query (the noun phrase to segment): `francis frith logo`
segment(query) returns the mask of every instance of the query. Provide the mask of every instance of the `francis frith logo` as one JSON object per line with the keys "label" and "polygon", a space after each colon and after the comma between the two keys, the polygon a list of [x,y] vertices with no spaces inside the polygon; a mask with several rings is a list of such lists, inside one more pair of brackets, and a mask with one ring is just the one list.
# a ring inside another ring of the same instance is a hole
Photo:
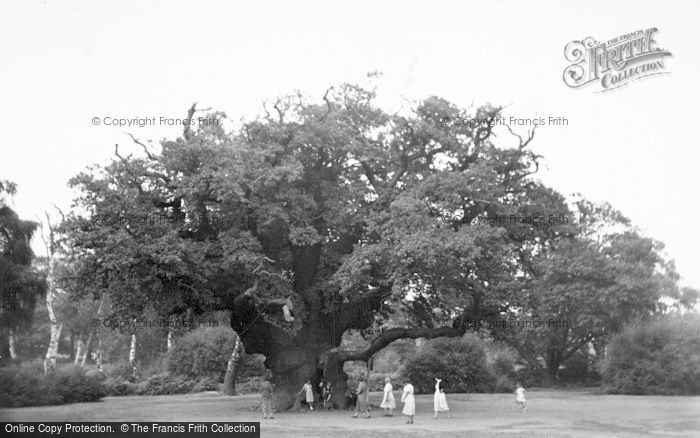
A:
{"label": "francis frith logo", "polygon": [[565,46],[565,57],[571,64],[564,70],[563,77],[565,84],[573,89],[593,84],[598,84],[600,88],[597,92],[607,92],[628,85],[634,81],[651,76],[668,73],[664,58],[672,56],[671,52],[658,47],[654,38],[658,28],[651,28],[622,35],[605,42],[600,42],[590,37],[584,39],[580,41],[573,41]]}

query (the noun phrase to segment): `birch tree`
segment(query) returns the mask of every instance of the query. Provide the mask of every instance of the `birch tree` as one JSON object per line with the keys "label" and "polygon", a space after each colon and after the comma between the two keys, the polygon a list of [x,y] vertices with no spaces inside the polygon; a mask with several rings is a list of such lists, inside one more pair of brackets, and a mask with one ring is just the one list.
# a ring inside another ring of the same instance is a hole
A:
{"label": "birch tree", "polygon": [[237,375],[241,365],[244,353],[244,347],[240,336],[236,333],[236,338],[233,350],[228,362],[224,382],[223,392],[228,395],[236,395],[235,383]]}
{"label": "birch tree", "polygon": [[49,214],[45,211],[47,229],[45,234],[42,226],[42,238],[45,247],[47,260],[47,282],[46,305],[49,317],[51,331],[49,344],[44,361],[44,374],[51,374],[55,372],[57,354],[62,327],[57,318],[54,305],[61,291],[57,284],[56,271],[58,246],[55,234],[55,230],[51,222]]}

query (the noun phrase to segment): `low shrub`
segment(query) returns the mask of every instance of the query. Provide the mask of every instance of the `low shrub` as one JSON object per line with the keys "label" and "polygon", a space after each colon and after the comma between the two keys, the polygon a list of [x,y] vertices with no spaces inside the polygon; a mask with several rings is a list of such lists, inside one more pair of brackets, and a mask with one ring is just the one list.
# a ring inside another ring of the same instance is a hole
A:
{"label": "low shrub", "polygon": [[196,381],[192,388],[190,392],[195,393],[203,392],[208,391],[221,391],[221,384],[214,379],[205,377]]}
{"label": "low shrub", "polygon": [[543,376],[541,371],[525,361],[525,364],[518,367],[515,373],[515,380],[521,383],[525,388],[532,387],[539,387],[543,385]]}
{"label": "low shrub", "polygon": [[492,342],[486,342],[487,356],[489,366],[495,375],[506,377],[512,380],[516,378],[516,370],[519,357],[516,351],[504,344]]}
{"label": "low shrub", "polygon": [[609,342],[607,354],[601,368],[605,383],[611,392],[627,394],[690,395],[700,395],[700,314],[687,314],[682,316],[668,316],[645,323],[636,323],[628,326],[621,332],[613,336]]}
{"label": "low shrub", "polygon": [[234,348],[235,334],[230,328],[217,327],[215,328],[201,328],[191,332],[179,338],[168,354],[167,369],[171,374],[179,375],[192,379],[207,377],[213,378],[219,381],[223,381],[228,361]]}
{"label": "low shrub", "polygon": [[442,387],[447,393],[466,392],[493,392],[496,382],[496,376],[489,368],[484,347],[482,341],[474,337],[466,337],[464,338],[439,338],[434,340],[413,359],[407,364],[404,375],[413,385],[417,393],[429,393],[434,392],[435,381],[434,376],[443,379]]}
{"label": "low shrub", "polygon": [[136,393],[137,385],[122,377],[107,377],[103,382],[103,387],[105,391],[106,395],[113,396],[119,396],[132,395]]}
{"label": "low shrub", "polygon": [[85,370],[80,367],[74,366],[61,370],[55,374],[53,380],[50,375],[46,379],[49,384],[53,384],[53,389],[61,398],[60,403],[68,403],[89,402],[96,401],[102,398],[105,394],[102,383],[102,378],[95,375],[88,375]]}
{"label": "low shrub", "polygon": [[98,401],[106,394],[100,377],[93,375],[87,375],[83,368],[71,366],[58,368],[53,375],[44,376],[42,369],[34,364],[18,364],[0,369],[0,386],[3,390],[0,394],[0,406],[7,407],[36,406]]}
{"label": "low shrub", "polygon": [[156,375],[150,377],[142,381],[137,384],[135,393],[138,395],[163,395],[188,393],[192,391],[195,381],[188,379],[184,376],[172,375],[165,373],[164,374]]}
{"label": "low shrub", "polygon": [[509,393],[514,392],[516,388],[516,384],[511,377],[500,375],[496,377],[494,384],[493,392],[498,393]]}
{"label": "low shrub", "polygon": [[265,375],[266,369],[264,365],[265,356],[258,354],[252,354],[243,356],[241,367],[238,373],[238,378],[262,377]]}
{"label": "low shrub", "polygon": [[133,383],[121,377],[111,377],[104,380],[103,385],[106,394],[112,396],[137,395],[162,395],[179,394],[218,390],[220,384],[214,379],[205,377],[197,379],[190,379],[186,377],[177,375],[173,375],[166,372],[152,376],[138,383]]}
{"label": "low shrub", "polygon": [[597,371],[595,365],[595,357],[583,351],[578,351],[567,361],[559,372],[559,381],[565,385],[586,386],[598,386],[601,380],[601,376]]}
{"label": "low shrub", "polygon": [[236,385],[236,392],[239,394],[245,394],[260,393],[263,380],[261,377],[253,376],[255,377],[245,377],[237,380]]}
{"label": "low shrub", "polygon": [[103,370],[106,375],[113,378],[119,378],[127,380],[131,378],[132,374],[132,370],[129,362],[125,360],[123,360],[113,363],[107,363],[103,365]]}

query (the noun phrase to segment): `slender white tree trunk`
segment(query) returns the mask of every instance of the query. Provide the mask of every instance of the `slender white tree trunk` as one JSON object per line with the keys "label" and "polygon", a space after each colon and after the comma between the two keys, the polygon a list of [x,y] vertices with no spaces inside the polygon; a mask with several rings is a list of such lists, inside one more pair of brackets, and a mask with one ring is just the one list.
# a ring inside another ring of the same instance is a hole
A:
{"label": "slender white tree trunk", "polygon": [[56,261],[53,253],[50,253],[47,279],[48,285],[48,290],[46,296],[46,303],[51,329],[50,340],[44,362],[44,374],[52,374],[55,370],[58,347],[62,328],[62,324],[58,323],[54,310],[54,300],[56,296],[56,287],[54,274]]}
{"label": "slender white tree trunk", "polygon": [[14,360],[17,358],[15,337],[14,329],[10,329],[9,332],[8,337],[9,353],[12,360]]}
{"label": "slender white tree trunk", "polygon": [[240,336],[236,335],[236,339],[234,348],[228,362],[223,388],[223,392],[228,395],[236,395],[235,382],[237,375],[243,356],[243,343]]}
{"label": "slender white tree trunk", "polygon": [[136,353],[137,337],[135,329],[132,333],[131,340],[129,356],[129,362],[131,367],[132,375],[132,379],[136,382],[137,378]]}
{"label": "slender white tree trunk", "polygon": [[104,372],[102,365],[102,344],[100,334],[99,336],[99,332],[96,336],[97,336],[97,349],[93,354],[93,359],[95,362],[98,371],[100,372]]}
{"label": "slender white tree trunk", "polygon": [[173,345],[173,333],[174,333],[177,326],[176,323],[177,320],[175,315],[169,315],[168,323],[167,340],[167,351],[170,351]]}
{"label": "slender white tree trunk", "polygon": [[48,230],[48,237],[44,236],[42,227],[42,239],[46,248],[48,263],[47,281],[48,289],[46,295],[46,303],[51,329],[50,340],[44,362],[44,371],[45,375],[55,372],[57,354],[62,327],[56,317],[54,310],[54,300],[57,296],[58,290],[55,279],[56,255],[56,244],[54,232],[48,213],[45,212]]}
{"label": "slender white tree trunk", "polygon": [[[85,364],[85,357],[87,356],[93,336],[97,339],[96,351],[92,351],[89,353],[94,361],[99,372],[103,372],[102,363],[102,346],[101,337],[99,331],[99,327],[98,327],[90,333],[88,340],[88,344],[86,354],[83,359],[82,366],[86,365]],[[103,309],[105,300],[103,295],[101,298],[100,303],[97,310],[97,320],[101,322],[102,310]]]}
{"label": "slender white tree trunk", "polygon": [[81,360],[80,366],[83,367],[85,366],[87,357],[89,353],[90,349],[90,345],[91,345],[94,334],[95,333],[91,331],[89,334],[87,341],[86,340],[84,351]]}
{"label": "slender white tree trunk", "polygon": [[83,351],[83,343],[82,339],[78,337],[74,356],[74,365],[78,365],[79,362]]}

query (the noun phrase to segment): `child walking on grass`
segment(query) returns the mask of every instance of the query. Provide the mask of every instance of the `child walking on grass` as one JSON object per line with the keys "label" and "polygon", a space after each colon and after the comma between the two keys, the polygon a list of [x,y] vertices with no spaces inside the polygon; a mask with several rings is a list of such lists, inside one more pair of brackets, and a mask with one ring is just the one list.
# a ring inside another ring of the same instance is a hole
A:
{"label": "child walking on grass", "polygon": [[439,386],[443,379],[435,378],[436,384],[435,383],[434,404],[434,419],[437,419],[439,412],[445,412],[449,419],[449,407],[446,400],[446,396],[443,389]]}
{"label": "child walking on grass", "polygon": [[525,391],[521,384],[517,382],[517,389],[515,390],[516,398],[516,403],[520,405],[521,407],[521,412],[526,414],[527,410],[527,403],[525,397]]}
{"label": "child walking on grass", "polygon": [[401,400],[404,404],[403,410],[402,411],[403,415],[407,416],[408,418],[407,424],[413,424],[413,420],[415,415],[415,406],[414,389],[413,385],[409,382],[407,382],[403,389]]}

